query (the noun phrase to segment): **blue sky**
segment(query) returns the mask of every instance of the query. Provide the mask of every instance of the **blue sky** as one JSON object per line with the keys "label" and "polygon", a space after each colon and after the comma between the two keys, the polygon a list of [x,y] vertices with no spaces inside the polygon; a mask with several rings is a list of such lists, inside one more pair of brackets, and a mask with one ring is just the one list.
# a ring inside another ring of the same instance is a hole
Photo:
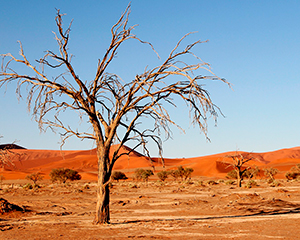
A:
{"label": "blue sky", "polygon": [[[164,143],[164,157],[186,157],[199,156],[235,150],[261,152],[300,146],[300,108],[299,104],[300,100],[300,1],[226,1],[220,0],[204,1],[200,0],[146,1],[132,0],[131,5],[130,25],[138,24],[134,33],[143,40],[151,42],[163,60],[158,60],[150,48],[135,41],[124,44],[110,70],[115,72],[125,79],[129,79],[142,72],[145,66],[155,66],[161,63],[182,36],[190,31],[198,31],[183,43],[188,44],[198,39],[210,41],[195,48],[194,52],[205,61],[210,63],[214,72],[219,76],[227,79],[232,85],[232,90],[227,85],[216,82],[205,85],[215,104],[220,107],[226,118],[220,116],[216,128],[212,119],[209,123],[208,135],[212,142],[207,141],[197,128],[192,128],[187,114],[183,115],[184,109],[171,110],[175,118],[186,131],[185,135],[173,128],[173,138]],[[110,41],[110,28],[117,20],[128,4],[126,0],[96,1],[74,1],[1,1],[0,16],[0,53],[10,53],[17,55],[19,51],[17,40],[22,42],[25,52],[31,61],[40,58],[45,50],[56,50],[55,40],[52,31],[56,31],[54,19],[57,8],[67,14],[64,20],[66,24],[73,19],[69,51],[75,55],[74,64],[80,76],[89,79],[94,76],[98,57],[101,58]],[[0,89],[0,135],[5,136],[1,140],[2,144],[18,140],[18,144],[33,149],[59,149],[60,136],[51,132],[40,133],[38,127],[27,110],[25,101],[18,102],[12,85],[5,94]],[[88,149],[95,146],[89,142],[83,142],[74,138],[65,145],[64,149]],[[151,148],[153,155],[157,155],[157,150]]]}

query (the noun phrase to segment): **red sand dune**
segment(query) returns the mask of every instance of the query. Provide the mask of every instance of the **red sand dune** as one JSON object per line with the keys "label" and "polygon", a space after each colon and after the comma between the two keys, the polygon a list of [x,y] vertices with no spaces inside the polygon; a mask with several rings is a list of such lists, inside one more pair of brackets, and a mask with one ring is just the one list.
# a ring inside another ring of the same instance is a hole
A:
{"label": "red sand dune", "polygon": [[[15,149],[11,151],[17,153],[12,160],[15,166],[5,166],[0,173],[7,179],[24,179],[26,175],[35,172],[40,172],[44,174],[45,178],[49,178],[50,171],[55,168],[69,168],[77,170],[85,180],[97,180],[97,160],[95,148],[91,150],[73,151],[43,150]],[[231,170],[228,159],[224,156],[234,154],[237,152],[228,152],[219,154],[200,157],[171,159],[164,159],[165,169],[173,169],[181,165],[185,167],[192,167],[194,171],[192,176],[200,176],[224,178],[227,172]],[[284,149],[271,152],[261,153],[250,153],[256,159],[248,163],[251,165],[255,165],[261,168],[273,167],[279,170],[278,178],[284,178],[284,173],[300,162],[300,147]],[[120,170],[124,172],[129,176],[133,173],[136,168],[150,168],[154,165],[156,172],[163,169],[162,161],[158,158],[154,158],[152,164],[147,157],[133,150],[128,156],[124,155],[115,163],[114,170]],[[130,148],[124,147],[120,150],[123,152],[128,152]]]}

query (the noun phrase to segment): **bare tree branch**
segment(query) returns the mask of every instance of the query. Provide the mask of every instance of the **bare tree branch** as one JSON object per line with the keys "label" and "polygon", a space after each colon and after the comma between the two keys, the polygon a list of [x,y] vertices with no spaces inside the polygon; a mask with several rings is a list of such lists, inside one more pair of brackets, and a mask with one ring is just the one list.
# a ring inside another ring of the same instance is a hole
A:
{"label": "bare tree branch", "polygon": [[[91,139],[96,142],[99,168],[98,175],[98,197],[96,223],[109,222],[108,199],[108,183],[114,164],[125,153],[120,150],[131,141],[136,143],[133,150],[141,147],[151,161],[148,143],[153,142],[158,148],[160,157],[162,158],[162,141],[172,136],[172,127],[185,131],[169,112],[169,108],[176,107],[181,100],[189,108],[190,120],[196,126],[207,136],[207,121],[211,116],[216,120],[221,110],[213,103],[208,91],[203,87],[203,81],[218,80],[229,85],[227,81],[218,77],[212,72],[208,63],[202,61],[192,50],[197,45],[203,43],[200,39],[182,48],[183,43],[191,33],[187,34],[180,39],[163,63],[151,69],[146,69],[141,73],[135,75],[134,79],[124,81],[115,73],[107,72],[108,67],[115,57],[120,46],[125,42],[132,39],[149,46],[159,57],[151,43],[142,40],[132,33],[136,26],[128,26],[130,3],[111,30],[111,41],[102,58],[98,60],[95,78],[84,82],[76,73],[68,47],[72,21],[66,29],[63,28],[63,15],[58,9],[55,20],[58,31],[54,36],[58,46],[57,52],[49,50],[36,62],[40,65],[40,70],[27,59],[20,42],[20,59],[9,53],[3,54],[0,75],[0,88],[13,82],[17,83],[16,92],[19,99],[24,93],[27,97],[28,109],[31,111],[41,130],[54,129],[61,129],[62,144],[71,137],[75,136],[81,139]],[[90,125],[92,130],[81,131],[70,126],[64,121],[64,116],[77,111],[80,120],[85,116]],[[25,66],[31,73],[18,72],[14,67],[13,62]],[[48,77],[48,70],[51,74],[51,68],[60,73],[56,76]],[[145,126],[141,124],[143,118],[147,118],[152,124]],[[110,158],[111,145],[117,142],[118,144]],[[184,56],[190,56],[192,62],[186,62]],[[206,71],[210,75],[202,76],[201,71]]]}

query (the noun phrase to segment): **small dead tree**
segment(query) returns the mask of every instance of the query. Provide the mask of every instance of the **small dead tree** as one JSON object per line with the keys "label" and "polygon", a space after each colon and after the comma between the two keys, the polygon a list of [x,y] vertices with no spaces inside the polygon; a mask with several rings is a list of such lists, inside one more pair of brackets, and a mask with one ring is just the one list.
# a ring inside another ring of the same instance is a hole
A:
{"label": "small dead tree", "polygon": [[279,172],[278,169],[271,167],[269,168],[265,168],[264,171],[265,176],[268,178],[268,182],[271,183],[275,181],[275,180],[274,176]]}
{"label": "small dead tree", "polygon": [[[111,41],[103,57],[99,60],[94,78],[87,79],[78,75],[71,60],[72,56],[69,52],[69,46],[71,23],[68,28],[63,29],[63,14],[58,10],[55,19],[58,31],[55,35],[58,46],[58,52],[49,50],[38,60],[39,68],[29,61],[20,42],[20,59],[9,53],[2,55],[3,59],[0,74],[0,88],[12,82],[17,82],[16,92],[20,98],[27,93],[28,106],[39,125],[41,130],[53,129],[58,128],[62,130],[62,145],[70,136],[75,136],[81,139],[92,139],[96,143],[98,162],[98,177],[97,200],[95,223],[109,223],[110,219],[109,210],[109,182],[114,164],[123,154],[129,154],[120,151],[123,146],[129,142],[134,142],[135,146],[132,151],[141,146],[151,161],[147,143],[152,140],[158,148],[160,156],[162,157],[162,132],[169,139],[171,132],[170,126],[180,127],[169,114],[168,107],[176,107],[176,102],[183,101],[190,109],[190,116],[193,124],[198,126],[206,137],[207,119],[211,116],[216,120],[219,110],[212,101],[208,92],[203,86],[204,80],[218,80],[227,83],[225,79],[220,79],[211,72],[209,64],[204,62],[192,52],[193,47],[203,42],[199,40],[190,44],[181,50],[182,41],[191,34],[185,35],[176,45],[164,61],[158,66],[135,75],[135,77],[126,81],[121,80],[117,74],[108,72],[107,68],[116,56],[119,47],[128,40],[136,40],[149,46],[154,50],[151,44],[143,41],[132,33],[135,26],[128,26],[128,20],[130,9],[130,4],[111,30]],[[80,118],[85,117],[89,123],[92,131],[81,131],[71,127],[62,120],[62,116],[73,111],[78,113]],[[18,72],[12,63],[23,65],[33,73]],[[153,122],[153,126],[142,126],[142,120],[146,117]],[[118,143],[118,148],[111,149],[111,145]],[[204,71],[208,72],[208,76],[204,76],[199,72]],[[190,63],[186,62],[188,55],[192,59]],[[176,77],[181,79],[175,82]]]}
{"label": "small dead tree", "polygon": [[29,175],[26,176],[25,179],[32,181],[34,185],[37,185],[37,182],[43,180],[44,178],[41,173],[37,172],[38,173],[33,173]]}
{"label": "small dead tree", "polygon": [[[230,159],[230,161],[228,167],[232,167],[235,172],[236,172],[237,182],[237,186],[240,187],[242,182],[244,173],[250,169],[252,167],[245,167],[245,164],[254,159],[255,158],[250,155],[252,154],[244,153],[240,153],[236,152],[235,154],[225,156],[225,159],[229,159]],[[226,160],[224,162],[224,163],[228,163]]]}
{"label": "small dead tree", "polygon": [[248,180],[252,179],[254,177],[256,179],[260,172],[260,170],[258,166],[254,166],[256,167],[251,167],[248,171],[247,178],[248,176]]}
{"label": "small dead tree", "polygon": [[8,149],[3,148],[5,149],[0,149],[0,162],[1,168],[4,168],[5,165],[13,165],[13,163],[11,159],[11,155],[14,154]]}
{"label": "small dead tree", "polygon": [[[12,144],[14,143],[10,144],[0,145],[0,168],[4,169],[4,167],[5,165],[14,167],[15,166],[12,159],[16,156],[20,157],[22,155],[20,154],[15,152],[9,147],[14,145]],[[3,138],[3,136],[0,136],[0,138]]]}

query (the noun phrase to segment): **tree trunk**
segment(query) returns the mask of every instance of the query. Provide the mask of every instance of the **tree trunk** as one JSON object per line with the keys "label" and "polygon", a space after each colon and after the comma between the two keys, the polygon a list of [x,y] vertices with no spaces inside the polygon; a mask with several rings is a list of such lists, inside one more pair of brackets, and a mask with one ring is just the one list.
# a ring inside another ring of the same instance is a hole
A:
{"label": "tree trunk", "polygon": [[237,171],[237,186],[240,187],[241,187],[242,177],[241,176],[241,172],[239,171]]}
{"label": "tree trunk", "polygon": [[103,149],[97,149],[98,161],[98,174],[97,195],[96,216],[94,222],[96,224],[109,224],[110,222],[109,201],[110,203],[109,188],[109,180],[110,176],[107,167],[108,160],[109,162],[108,156]]}

